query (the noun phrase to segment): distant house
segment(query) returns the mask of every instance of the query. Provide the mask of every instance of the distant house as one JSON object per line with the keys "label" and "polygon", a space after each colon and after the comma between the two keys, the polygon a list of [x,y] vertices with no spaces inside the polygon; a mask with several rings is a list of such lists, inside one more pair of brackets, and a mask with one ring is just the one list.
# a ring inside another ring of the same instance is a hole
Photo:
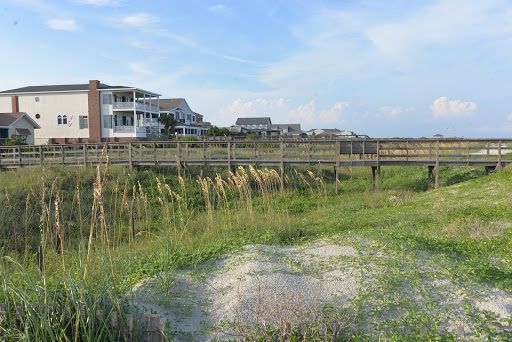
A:
{"label": "distant house", "polygon": [[0,145],[5,145],[7,139],[9,139],[13,137],[29,144],[34,144],[34,129],[39,129],[40,127],[32,118],[25,113],[21,112],[16,112],[14,113],[0,113]]}
{"label": "distant house", "polygon": [[253,117],[251,118],[238,118],[234,126],[230,126],[230,130],[234,132],[239,132],[253,134],[257,136],[261,136],[265,137],[270,136],[279,136],[282,130],[276,129],[272,129],[272,125],[270,117]]}
{"label": "distant house", "polygon": [[281,135],[299,135],[302,133],[301,126],[300,124],[272,124],[271,127],[272,129],[276,129],[281,131]]}
{"label": "distant house", "polygon": [[[160,111],[160,115],[166,114],[173,116],[178,123],[176,126],[175,131],[178,137],[194,136],[199,137],[205,136],[209,128],[202,124],[203,120],[203,115],[193,112],[184,98],[173,98],[171,99],[159,99]],[[155,100],[153,104],[157,104]]]}
{"label": "distant house", "polygon": [[322,137],[334,136],[345,137],[355,137],[356,135],[354,132],[350,131],[340,130],[336,128],[332,129],[311,129],[305,133],[309,136],[313,136],[311,135]]}

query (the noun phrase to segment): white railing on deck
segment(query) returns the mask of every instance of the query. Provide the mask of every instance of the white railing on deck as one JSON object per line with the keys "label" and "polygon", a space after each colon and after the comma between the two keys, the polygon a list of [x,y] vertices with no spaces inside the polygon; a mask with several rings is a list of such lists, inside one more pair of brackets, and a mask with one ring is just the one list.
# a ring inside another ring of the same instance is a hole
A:
{"label": "white railing on deck", "polygon": [[158,106],[138,101],[136,102],[114,102],[113,105],[113,109],[134,109],[147,111],[158,112],[159,110]]}

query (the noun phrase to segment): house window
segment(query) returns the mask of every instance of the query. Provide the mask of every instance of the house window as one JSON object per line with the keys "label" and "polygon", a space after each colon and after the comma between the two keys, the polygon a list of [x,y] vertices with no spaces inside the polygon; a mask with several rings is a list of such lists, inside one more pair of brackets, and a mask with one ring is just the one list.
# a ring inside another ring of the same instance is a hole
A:
{"label": "house window", "polygon": [[67,125],[68,121],[67,115],[63,115],[62,119],[62,123],[63,125]]}
{"label": "house window", "polygon": [[84,129],[89,127],[88,124],[88,116],[79,116],[79,129]]}
{"label": "house window", "polygon": [[36,119],[40,119],[40,114],[37,114],[35,115]]}
{"label": "house window", "polygon": [[103,118],[103,127],[106,128],[112,128],[112,115],[104,115]]}
{"label": "house window", "polygon": [[191,121],[191,115],[189,114],[187,114],[187,120],[190,121]]}
{"label": "house window", "polygon": [[109,94],[103,94],[103,104],[110,104],[112,103],[111,99],[111,95]]}
{"label": "house window", "polygon": [[62,116],[60,115],[58,115],[57,120],[58,125],[62,125]]}

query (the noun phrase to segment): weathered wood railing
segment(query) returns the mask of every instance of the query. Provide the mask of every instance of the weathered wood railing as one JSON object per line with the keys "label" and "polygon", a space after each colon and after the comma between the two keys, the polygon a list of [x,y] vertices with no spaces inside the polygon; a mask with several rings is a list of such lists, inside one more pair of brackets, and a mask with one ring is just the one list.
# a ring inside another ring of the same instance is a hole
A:
{"label": "weathered wood railing", "polygon": [[429,166],[429,178],[434,171],[437,183],[440,166],[482,166],[499,170],[504,166],[512,163],[512,139],[342,139],[338,140],[287,140],[273,141],[257,140],[235,141],[190,141],[168,142],[140,142],[88,144],[38,145],[12,146],[0,147],[0,170],[13,168],[57,165],[92,166],[105,161],[107,157],[111,165],[142,166],[176,166],[180,174],[182,167],[195,166],[225,166],[232,168],[239,166],[272,166],[279,167],[283,173],[286,166],[334,166],[337,175],[338,168],[347,166],[356,167],[364,166],[372,167],[377,186],[381,166],[403,165],[408,166]]}

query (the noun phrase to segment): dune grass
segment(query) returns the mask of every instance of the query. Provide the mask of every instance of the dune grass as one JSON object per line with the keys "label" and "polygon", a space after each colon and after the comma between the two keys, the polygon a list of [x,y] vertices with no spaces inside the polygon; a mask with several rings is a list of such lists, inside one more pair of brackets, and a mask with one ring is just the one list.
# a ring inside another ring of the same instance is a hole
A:
{"label": "dune grass", "polygon": [[[489,283],[504,290],[512,290],[511,239],[512,205],[511,188],[512,170],[507,170],[485,177],[483,168],[441,168],[441,190],[427,190],[427,169],[412,167],[391,167],[381,169],[381,192],[371,192],[371,171],[367,168],[349,168],[342,170],[339,196],[334,195],[333,170],[317,168],[288,170],[285,177],[286,190],[281,194],[279,173],[271,169],[238,168],[235,174],[211,168],[206,170],[204,179],[199,179],[199,170],[189,169],[183,178],[176,177],[174,169],[154,168],[133,170],[105,165],[97,168],[67,168],[23,169],[0,173],[0,257],[0,302],[7,305],[7,314],[0,318],[0,336],[3,340],[76,341],[115,340],[116,336],[102,320],[94,319],[98,309],[105,315],[115,311],[123,322],[130,310],[131,288],[136,283],[164,271],[197,265],[252,243],[279,244],[295,244],[337,234],[358,234],[397,248],[412,248],[457,259],[459,270],[473,276],[477,281]],[[42,246],[44,263],[39,270],[36,251]],[[17,321],[15,306],[23,307],[24,318]]]}

